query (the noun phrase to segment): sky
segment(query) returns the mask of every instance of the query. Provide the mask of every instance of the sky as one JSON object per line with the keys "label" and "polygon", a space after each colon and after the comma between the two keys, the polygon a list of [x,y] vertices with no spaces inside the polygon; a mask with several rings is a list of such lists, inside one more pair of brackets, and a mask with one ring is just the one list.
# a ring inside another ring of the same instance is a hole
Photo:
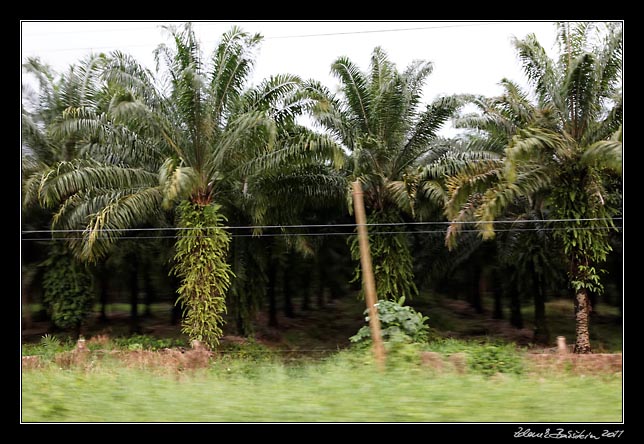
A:
{"label": "sky", "polygon": [[[381,46],[401,71],[416,59],[431,61],[435,67],[427,81],[424,92],[425,103],[439,96],[457,93],[473,93],[491,96],[500,93],[499,83],[504,77],[523,83],[524,78],[511,42],[512,37],[522,38],[533,32],[547,52],[554,50],[555,27],[553,22],[515,21],[480,22],[428,21],[417,22],[409,21],[296,21],[210,22],[193,22],[193,27],[202,47],[204,55],[210,56],[222,34],[235,25],[249,32],[257,32],[265,36],[257,56],[253,84],[273,74],[287,73],[318,80],[334,91],[338,83],[330,74],[330,66],[339,56],[347,56],[364,70],[368,70],[370,55],[376,46]],[[91,52],[109,52],[116,49],[132,55],[140,62],[154,70],[153,50],[161,43],[170,43],[168,34],[161,27],[165,24],[179,25],[183,22],[99,21],[54,21],[22,21],[21,26],[21,53],[22,61],[31,56],[36,56],[60,73]]]}

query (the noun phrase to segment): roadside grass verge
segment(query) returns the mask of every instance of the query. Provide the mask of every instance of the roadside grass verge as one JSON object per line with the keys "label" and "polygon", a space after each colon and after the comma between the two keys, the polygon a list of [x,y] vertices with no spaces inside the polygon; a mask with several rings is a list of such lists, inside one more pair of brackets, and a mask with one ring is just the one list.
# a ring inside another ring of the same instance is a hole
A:
{"label": "roadside grass verge", "polygon": [[[40,368],[22,371],[22,422],[398,422],[622,422],[622,373],[582,376],[564,372],[553,375],[535,375],[523,371],[522,351],[509,344],[448,340],[422,345],[414,344],[390,345],[386,371],[376,371],[369,347],[353,347],[317,360],[305,359],[288,363],[257,342],[234,346],[214,354],[203,366],[194,368],[132,366],[108,353],[101,359],[94,358],[98,350],[90,351],[83,365],[61,367],[56,359],[59,354],[41,354],[44,363]],[[418,355],[426,350],[446,356],[462,352],[467,356],[468,372],[460,373],[449,370],[441,371],[422,365]],[[141,352],[151,352],[154,344],[128,351],[141,357]],[[129,347],[104,344],[103,348],[121,353]],[[63,353],[72,353],[68,345],[62,344]],[[38,351],[33,345],[22,352]]]}

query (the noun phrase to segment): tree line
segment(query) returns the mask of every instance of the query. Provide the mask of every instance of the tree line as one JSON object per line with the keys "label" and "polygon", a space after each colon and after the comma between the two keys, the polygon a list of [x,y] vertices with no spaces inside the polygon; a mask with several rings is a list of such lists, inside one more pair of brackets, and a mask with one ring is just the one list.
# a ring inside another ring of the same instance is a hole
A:
{"label": "tree line", "polygon": [[[239,334],[250,334],[256,313],[267,303],[270,323],[277,324],[277,300],[282,298],[285,315],[293,315],[292,296],[299,295],[305,308],[326,291],[336,298],[360,281],[358,242],[352,231],[351,183],[359,179],[364,190],[378,298],[411,301],[426,287],[454,293],[456,287],[478,286],[481,280],[495,281],[495,314],[500,317],[503,294],[510,302],[512,324],[521,327],[521,301],[534,301],[536,342],[549,342],[544,304],[548,293],[569,294],[575,300],[576,352],[590,353],[589,319],[593,303],[603,292],[606,274],[618,287],[621,308],[622,128],[622,28],[620,23],[557,23],[558,58],[551,58],[532,34],[512,41],[528,82],[527,89],[511,79],[501,79],[502,94],[493,98],[469,94],[438,97],[426,105],[421,92],[432,71],[432,62],[417,60],[400,71],[381,48],[374,48],[366,71],[346,57],[338,57],[330,67],[340,86],[336,92],[319,81],[278,73],[251,87],[249,78],[262,37],[234,27],[222,35],[213,53],[205,56],[190,24],[168,28],[172,40],[154,51],[157,69],[153,72],[125,53],[91,54],[58,75],[37,57],[25,61],[22,71],[38,80],[35,92],[23,83],[22,130],[22,230],[23,288],[42,286],[42,300],[55,326],[79,331],[94,302],[95,287],[104,302],[109,270],[126,269],[135,320],[140,284],[148,295],[154,293],[152,276],[163,275],[181,312],[174,311],[186,335],[216,348],[226,318],[232,319]],[[440,137],[440,129],[451,120],[461,133],[453,138]],[[300,116],[308,116],[316,125],[302,125]],[[480,297],[471,297],[472,306],[480,310]]]}

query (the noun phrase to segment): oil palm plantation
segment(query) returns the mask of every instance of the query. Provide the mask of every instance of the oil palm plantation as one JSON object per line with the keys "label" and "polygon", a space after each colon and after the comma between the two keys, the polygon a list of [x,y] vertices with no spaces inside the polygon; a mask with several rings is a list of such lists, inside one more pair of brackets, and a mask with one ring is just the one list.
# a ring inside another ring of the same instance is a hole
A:
{"label": "oil palm plantation", "polygon": [[[493,168],[488,165],[473,165],[448,180],[450,197],[447,208],[448,217],[455,222],[475,220],[485,240],[495,235],[494,221],[519,200],[525,198],[530,209],[538,209],[543,218],[551,221],[549,225],[567,263],[569,284],[575,295],[576,340],[574,349],[578,354],[591,352],[588,326],[589,320],[589,292],[601,292],[600,269],[611,249],[608,234],[614,226],[613,217],[619,214],[621,208],[611,204],[606,184],[621,175],[622,144],[621,139],[622,116],[621,78],[622,33],[621,24],[565,23],[557,25],[559,58],[551,59],[533,35],[513,41],[536,103],[529,105],[526,92],[520,95],[533,117],[514,122],[513,134],[506,147],[502,165]],[[453,243],[460,225],[453,224],[446,240]],[[510,108],[519,102],[507,100],[502,105]]]}
{"label": "oil palm plantation", "polygon": [[82,225],[85,231],[75,248],[81,258],[92,261],[103,256],[126,231],[147,224],[156,227],[166,218],[177,232],[173,271],[180,280],[179,299],[185,310],[182,330],[192,338],[211,346],[217,345],[226,308],[225,297],[234,277],[228,258],[231,234],[224,229],[227,214],[234,215],[233,209],[260,224],[264,221],[269,200],[256,185],[255,177],[269,170],[276,172],[286,165],[305,171],[314,162],[338,153],[337,146],[330,139],[312,134],[292,122],[308,101],[297,94],[299,78],[288,75],[275,76],[250,89],[247,84],[261,37],[234,27],[223,35],[210,60],[205,62],[191,25],[168,29],[173,44],[159,46],[155,53],[159,76],[155,76],[130,57],[119,53],[112,54],[104,72],[111,98],[106,112],[80,107],[66,110],[63,131],[81,134],[97,158],[58,164],[55,173],[47,175],[38,190],[39,201],[59,208],[56,221],[61,227]]}
{"label": "oil palm plantation", "polygon": [[[368,223],[379,224],[376,228],[381,234],[370,236],[376,286],[380,298],[398,300],[402,295],[409,299],[418,293],[413,278],[413,264],[407,237],[399,228],[391,225],[411,220],[414,216],[415,192],[408,187],[407,177],[416,173],[420,160],[432,150],[440,128],[455,112],[460,102],[454,97],[439,98],[427,106],[422,103],[423,87],[432,70],[432,63],[425,61],[414,61],[401,73],[384,51],[378,47],[373,50],[368,71],[364,72],[352,61],[346,57],[340,57],[331,65],[331,72],[340,82],[340,92],[334,93],[318,83],[312,82],[308,85],[308,92],[318,101],[312,110],[316,122],[344,147],[348,155],[345,170],[348,191],[353,180],[361,180]],[[357,242],[351,247],[355,258],[359,257]],[[361,271],[356,268],[356,279]]]}

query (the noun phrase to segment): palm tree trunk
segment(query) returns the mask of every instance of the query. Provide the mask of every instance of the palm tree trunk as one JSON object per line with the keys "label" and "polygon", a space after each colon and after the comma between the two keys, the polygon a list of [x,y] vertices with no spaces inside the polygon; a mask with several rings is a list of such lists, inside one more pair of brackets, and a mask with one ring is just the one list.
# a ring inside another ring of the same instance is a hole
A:
{"label": "palm tree trunk", "polygon": [[98,279],[99,289],[100,312],[99,317],[99,322],[104,323],[108,322],[107,310],[108,298],[108,286],[107,282],[108,280],[103,271],[101,271]]}
{"label": "palm tree trunk", "polygon": [[575,297],[576,336],[575,349],[574,347],[575,353],[582,354],[591,353],[589,333],[589,325],[590,303],[588,296],[587,290],[582,288],[577,291]]}
{"label": "palm tree trunk", "polygon": [[518,292],[514,291],[511,296],[510,305],[510,322],[514,327],[518,329],[523,329],[524,325],[521,309],[519,294]]}
{"label": "palm tree trunk", "polygon": [[482,272],[480,267],[476,267],[471,276],[469,283],[469,291],[468,297],[470,304],[478,314],[482,314],[483,310],[481,298],[481,284]]}
{"label": "palm tree trunk", "polygon": [[180,281],[177,276],[173,273],[168,273],[170,285],[172,292],[170,298],[172,305],[170,316],[170,325],[177,325],[181,321],[182,313],[181,304],[177,302],[179,297],[178,290],[180,286]]}
{"label": "palm tree trunk", "polygon": [[272,260],[269,266],[269,279],[267,292],[269,307],[269,316],[268,325],[272,327],[278,327],[277,310],[276,292],[277,282],[277,266]]}
{"label": "palm tree trunk", "polygon": [[550,336],[546,318],[545,305],[545,294],[543,290],[543,284],[537,273],[533,271],[533,281],[536,285],[536,291],[534,295],[534,334],[533,338],[536,343],[543,344],[548,344],[549,342]]}
{"label": "palm tree trunk", "polygon": [[289,270],[284,270],[282,274],[283,290],[283,307],[284,315],[289,318],[294,318],[295,314],[292,299],[295,289],[294,280],[294,276],[287,276]]}
{"label": "palm tree trunk", "polygon": [[[522,329],[524,325],[521,311],[520,294],[517,287],[516,282],[512,277],[509,281],[504,282],[501,288],[503,292],[505,297],[509,296],[510,302],[510,324],[518,329]],[[512,275],[509,272],[508,275]]]}
{"label": "palm tree trunk", "polygon": [[269,316],[268,325],[272,327],[278,327],[277,310],[276,289],[278,282],[277,276],[278,274],[277,260],[273,255],[273,246],[271,245],[268,251],[269,264],[268,269],[268,284],[267,293],[269,308]]}
{"label": "palm tree trunk", "polygon": [[145,311],[144,316],[148,318],[152,317],[152,313],[151,306],[154,299],[154,291],[152,285],[151,267],[149,263],[146,266],[146,273],[144,276],[144,281],[145,301],[144,299],[145,307]]}
{"label": "palm tree trunk", "polygon": [[321,264],[317,260],[313,269],[313,273],[311,277],[311,289],[315,292],[316,296],[316,304],[319,309],[323,309],[326,304],[324,292],[324,286],[322,282],[321,271]]}
{"label": "palm tree trunk", "polygon": [[317,261],[314,257],[308,264],[309,266],[307,267],[309,274],[308,284],[306,288],[302,293],[302,303],[299,308],[303,311],[309,311],[311,308],[311,298],[315,293],[316,289],[318,286],[319,282],[316,282],[316,277],[315,279],[317,268]]}
{"label": "palm tree trunk", "polygon": [[130,276],[130,333],[140,333],[139,317],[138,312],[138,295],[139,291],[138,274],[136,258],[133,258],[132,263],[132,268]]}
{"label": "palm tree trunk", "polygon": [[496,319],[502,319],[504,318],[502,301],[501,292],[499,291],[495,291],[494,294],[494,305],[493,318]]}
{"label": "palm tree trunk", "polygon": [[21,291],[22,313],[22,329],[27,329],[31,328],[32,324],[32,316],[31,311],[29,305],[28,295],[33,277],[35,273],[31,268],[27,269],[23,266],[22,279]]}

